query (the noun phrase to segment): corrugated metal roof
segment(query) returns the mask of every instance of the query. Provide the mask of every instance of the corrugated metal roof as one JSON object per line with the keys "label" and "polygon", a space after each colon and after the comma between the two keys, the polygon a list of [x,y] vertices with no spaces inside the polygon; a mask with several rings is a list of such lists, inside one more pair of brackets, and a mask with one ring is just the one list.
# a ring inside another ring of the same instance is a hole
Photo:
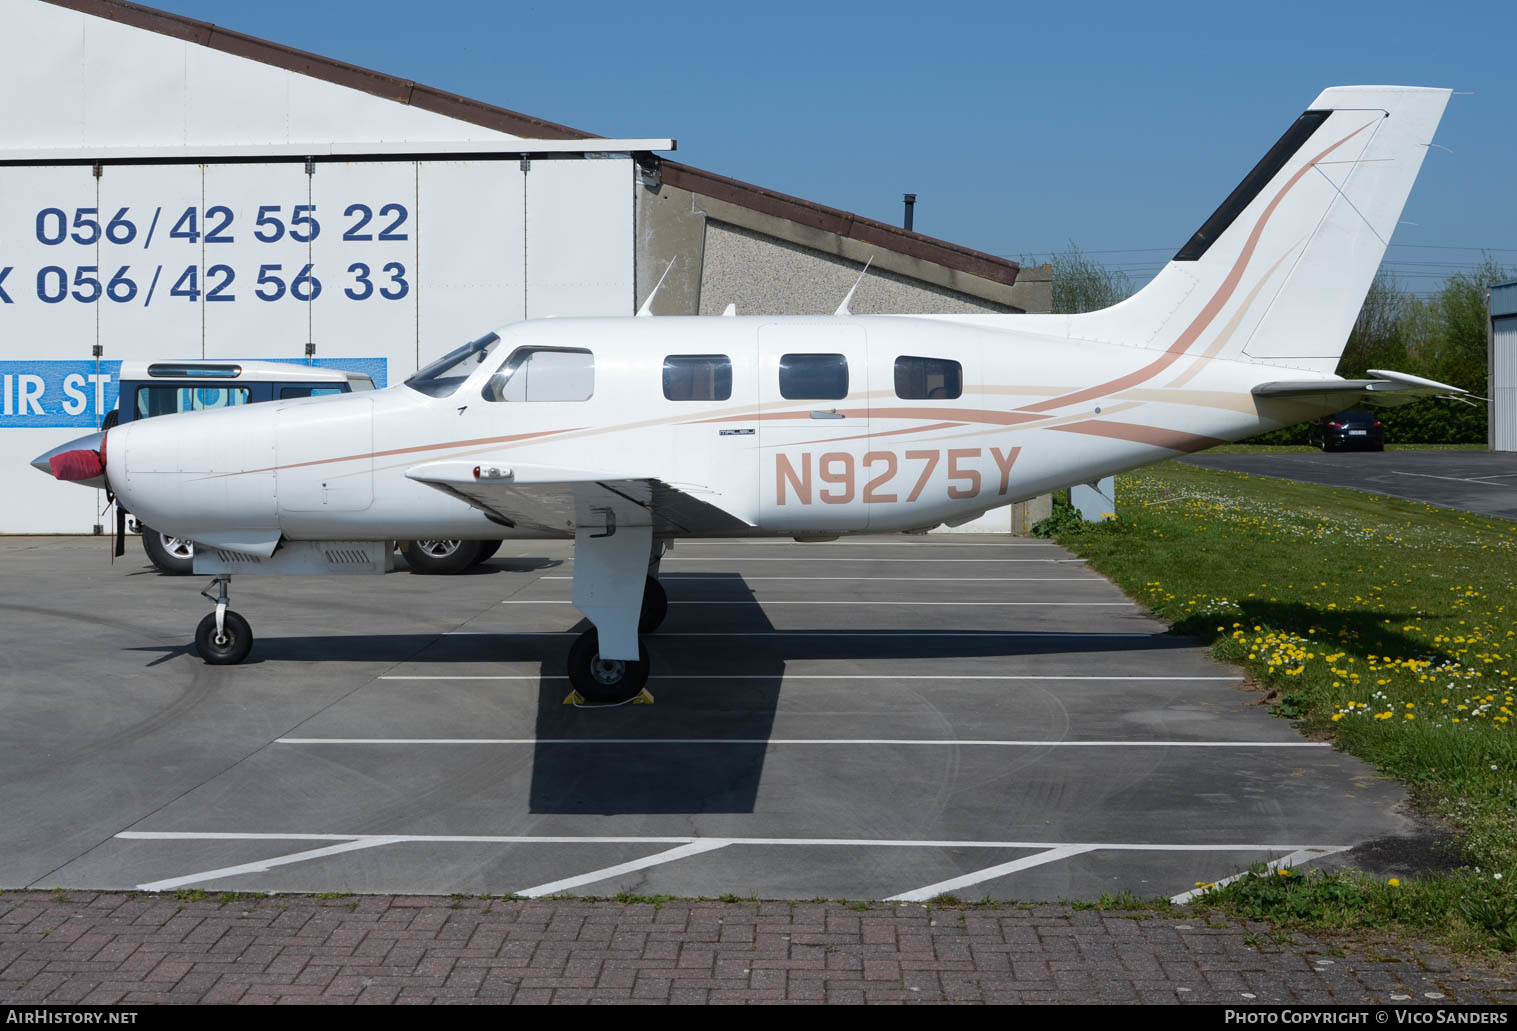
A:
{"label": "corrugated metal roof", "polygon": [[[182,40],[502,132],[535,139],[599,139],[591,133],[440,90],[425,85],[241,33],[198,20],[121,0],[42,0],[53,5]],[[943,266],[1008,285],[1016,281],[1019,263],[944,241],[675,162],[660,162],[664,183]]]}

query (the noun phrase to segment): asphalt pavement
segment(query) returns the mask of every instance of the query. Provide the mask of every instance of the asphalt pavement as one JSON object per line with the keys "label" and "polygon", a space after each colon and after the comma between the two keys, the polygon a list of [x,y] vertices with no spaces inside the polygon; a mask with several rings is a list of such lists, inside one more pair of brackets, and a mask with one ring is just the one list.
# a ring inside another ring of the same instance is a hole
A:
{"label": "asphalt pavement", "polygon": [[1517,521],[1517,452],[1431,450],[1370,452],[1356,451],[1330,452],[1304,448],[1298,451],[1249,454],[1221,454],[1199,453],[1179,460],[1195,465],[1349,488]]}
{"label": "asphalt pavement", "polygon": [[639,895],[919,901],[947,893],[969,900],[1093,898],[1106,891],[1172,897],[1261,861],[1309,864],[1366,841],[1415,834],[1400,786],[1268,714],[1237,677],[1052,543],[1027,538],[865,538],[820,544],[767,541],[681,542],[663,564],[671,615],[649,639],[654,704],[592,710],[565,705],[564,654],[584,623],[570,602],[573,564],[568,542],[517,542],[469,576],[234,578],[231,605],[250,620],[256,640],[244,666],[207,667],[190,648],[205,578],[168,578],[151,571],[136,548],[112,564],[105,538],[0,539],[5,635],[0,657],[0,888],[584,896]]}

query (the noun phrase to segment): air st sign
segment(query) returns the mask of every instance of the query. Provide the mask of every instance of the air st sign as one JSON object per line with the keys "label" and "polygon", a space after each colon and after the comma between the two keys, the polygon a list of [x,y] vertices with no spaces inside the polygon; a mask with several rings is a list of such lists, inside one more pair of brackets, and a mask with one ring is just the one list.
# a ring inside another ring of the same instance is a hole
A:
{"label": "air st sign", "polygon": [[0,361],[0,428],[98,427],[102,419],[117,403],[120,361]]}
{"label": "air st sign", "polygon": [[[22,361],[0,361],[0,429],[67,427],[95,429],[118,402],[121,361],[67,360],[26,360]],[[387,361],[382,357],[316,359],[315,366],[365,373],[381,388],[387,383]],[[259,359],[298,366],[306,364],[304,359]],[[291,369],[291,381],[299,381],[298,369]],[[161,356],[172,360],[174,354]]]}

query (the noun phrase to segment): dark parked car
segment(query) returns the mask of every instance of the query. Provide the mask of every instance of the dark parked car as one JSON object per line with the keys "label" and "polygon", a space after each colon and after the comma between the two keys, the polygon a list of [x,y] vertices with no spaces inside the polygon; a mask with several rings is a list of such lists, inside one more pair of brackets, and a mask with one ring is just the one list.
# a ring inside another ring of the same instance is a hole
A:
{"label": "dark parked car", "polygon": [[1323,451],[1346,450],[1361,450],[1384,451],[1384,435],[1382,423],[1375,415],[1365,410],[1356,408],[1340,412],[1317,420],[1309,425],[1307,441],[1309,446],[1319,446]]}

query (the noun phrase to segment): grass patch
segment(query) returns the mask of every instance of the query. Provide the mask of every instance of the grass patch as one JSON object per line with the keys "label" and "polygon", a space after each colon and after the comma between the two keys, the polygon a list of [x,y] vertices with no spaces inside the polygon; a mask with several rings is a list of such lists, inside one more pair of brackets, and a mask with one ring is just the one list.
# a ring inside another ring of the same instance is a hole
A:
{"label": "grass patch", "polygon": [[[1425,879],[1383,880],[1348,871],[1298,873],[1290,870],[1270,870],[1261,862],[1236,882],[1208,891],[1191,904],[1199,908],[1220,910],[1239,917],[1268,920],[1280,926],[1341,933],[1370,930],[1437,939],[1463,952],[1492,948],[1509,953],[1517,951],[1517,892],[1495,874],[1471,870]],[[1278,931],[1272,937],[1280,944],[1298,944]]]}
{"label": "grass patch", "polygon": [[[1339,746],[1408,784],[1417,803],[1455,828],[1461,860],[1507,890],[1517,875],[1517,523],[1349,490],[1168,463],[1117,478],[1117,518],[1097,525],[1054,519],[1053,535],[1183,633],[1209,644],[1216,657],[1239,665],[1268,692],[1276,714],[1292,719],[1310,736],[1334,738]],[[1427,887],[1427,905],[1453,920],[1461,895],[1445,887]],[[1404,913],[1421,889],[1403,885],[1395,898]],[[1501,926],[1500,916],[1458,916],[1470,926]],[[1487,942],[1499,948],[1501,932],[1488,928]]]}

